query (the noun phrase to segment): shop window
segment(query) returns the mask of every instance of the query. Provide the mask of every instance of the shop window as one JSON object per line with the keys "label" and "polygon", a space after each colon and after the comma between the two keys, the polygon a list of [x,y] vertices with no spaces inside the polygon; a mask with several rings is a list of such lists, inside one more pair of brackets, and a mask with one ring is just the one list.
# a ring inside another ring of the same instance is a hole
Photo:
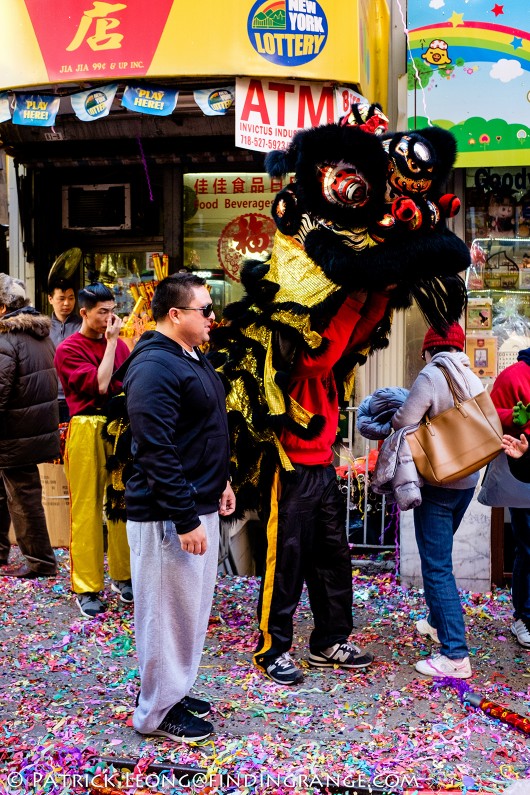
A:
{"label": "shop window", "polygon": [[187,173],[184,177],[184,266],[206,278],[211,289],[215,309],[218,316],[225,305],[242,297],[241,266],[246,259],[266,260],[270,254],[276,227],[269,213],[276,193],[291,180],[272,178],[264,173],[214,173]]}
{"label": "shop window", "polygon": [[83,255],[83,263],[82,286],[96,280],[105,284],[113,291],[116,302],[116,313],[122,316],[129,315],[133,310],[135,299],[130,287],[144,280],[150,287],[150,291],[154,290],[154,280],[153,252],[122,250],[117,251],[101,250],[94,252],[88,252]]}
{"label": "shop window", "polygon": [[518,351],[530,346],[530,171],[523,167],[503,168],[495,166],[466,170],[466,205],[465,228],[466,241],[470,247],[472,263],[467,275],[467,283],[469,300],[466,316],[466,351],[470,357],[472,370],[487,384],[492,382],[501,370],[516,361]]}
{"label": "shop window", "polygon": [[99,184],[97,185],[76,185],[62,186],[62,229],[96,231],[109,230],[122,230],[131,228],[131,215],[130,184]]}
{"label": "shop window", "polygon": [[485,167],[466,170],[466,241],[470,246],[475,238],[507,239],[514,238],[530,241],[530,170],[516,167],[510,168]]}

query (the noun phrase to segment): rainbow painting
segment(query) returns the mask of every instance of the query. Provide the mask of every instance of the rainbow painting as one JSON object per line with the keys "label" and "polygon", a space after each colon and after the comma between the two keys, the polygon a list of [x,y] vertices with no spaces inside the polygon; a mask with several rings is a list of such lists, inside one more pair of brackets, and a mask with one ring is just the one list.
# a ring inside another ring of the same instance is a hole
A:
{"label": "rainbow painting", "polygon": [[408,61],[407,70],[409,127],[414,128],[435,124],[450,130],[458,140],[458,166],[493,165],[520,165],[530,163],[530,0],[511,0],[499,3],[489,0],[474,0],[473,4],[460,0],[409,0],[407,26]]}

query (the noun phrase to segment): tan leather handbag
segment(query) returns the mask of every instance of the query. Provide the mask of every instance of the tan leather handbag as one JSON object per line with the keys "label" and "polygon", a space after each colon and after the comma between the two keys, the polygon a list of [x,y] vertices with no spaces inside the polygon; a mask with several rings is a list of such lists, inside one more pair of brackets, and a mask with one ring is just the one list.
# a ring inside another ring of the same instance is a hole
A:
{"label": "tan leather handbag", "polygon": [[427,414],[417,430],[406,435],[418,473],[431,485],[447,485],[477,471],[498,455],[501,450],[502,428],[498,414],[488,393],[484,391],[473,397],[461,402],[457,398],[452,380],[445,368],[439,367],[447,381],[453,397],[453,407],[431,418]]}

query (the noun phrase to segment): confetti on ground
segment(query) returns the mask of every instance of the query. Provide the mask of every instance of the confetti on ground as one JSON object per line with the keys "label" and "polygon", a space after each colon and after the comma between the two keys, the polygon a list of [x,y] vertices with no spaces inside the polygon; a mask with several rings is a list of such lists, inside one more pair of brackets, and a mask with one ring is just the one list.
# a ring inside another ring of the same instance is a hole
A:
{"label": "confetti on ground", "polygon": [[[69,587],[67,552],[58,551],[61,575],[55,580],[16,581],[0,577],[2,635],[0,639],[0,795],[24,793],[67,795],[110,792],[214,795],[237,794],[290,795],[294,792],[315,795],[370,790],[388,793],[432,789],[501,794],[513,779],[530,779],[530,753],[527,736],[475,710],[466,710],[454,688],[437,688],[414,672],[415,660],[430,653],[432,647],[415,633],[414,622],[425,614],[421,590],[402,588],[391,573],[354,573],[354,641],[376,653],[376,663],[366,672],[310,669],[304,662],[312,619],[305,593],[296,616],[293,656],[304,669],[305,679],[300,688],[280,688],[255,670],[250,659],[256,641],[255,610],[259,580],[228,576],[219,579],[205,650],[194,693],[211,701],[216,735],[203,745],[185,746],[158,738],[143,738],[132,729],[131,718],[138,682],[132,611],[107,589],[108,612],[94,620],[81,619]],[[486,594],[462,593],[474,674],[469,688],[522,714],[530,714],[530,653],[517,646],[510,633],[511,599],[506,589]],[[101,757],[143,762],[134,774],[97,761]],[[185,775],[169,768],[173,765],[193,768]]]}

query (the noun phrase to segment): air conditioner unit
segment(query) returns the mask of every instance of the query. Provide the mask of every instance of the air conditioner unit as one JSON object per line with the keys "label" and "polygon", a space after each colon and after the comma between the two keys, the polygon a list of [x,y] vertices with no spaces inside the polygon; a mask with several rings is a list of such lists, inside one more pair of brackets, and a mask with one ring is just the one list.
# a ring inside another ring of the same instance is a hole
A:
{"label": "air conditioner unit", "polygon": [[120,230],[131,229],[130,184],[100,184],[96,185],[66,185],[62,187],[62,228],[74,230]]}

